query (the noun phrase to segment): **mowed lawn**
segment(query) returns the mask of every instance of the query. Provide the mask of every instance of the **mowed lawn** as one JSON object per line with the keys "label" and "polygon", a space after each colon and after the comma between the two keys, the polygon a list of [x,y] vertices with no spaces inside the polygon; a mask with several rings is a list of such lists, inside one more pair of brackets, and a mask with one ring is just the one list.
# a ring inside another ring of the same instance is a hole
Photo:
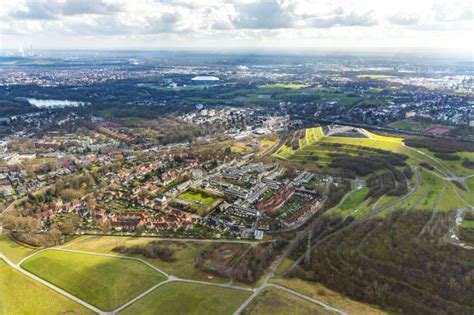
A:
{"label": "mowed lawn", "polygon": [[0,235],[0,252],[4,255],[10,260],[15,263],[18,263],[22,259],[35,252],[36,248],[25,246],[14,241],[7,235]]}
{"label": "mowed lawn", "polygon": [[165,279],[164,275],[149,267],[141,262],[134,260],[88,254],[51,250],[46,250],[30,258],[22,263],[21,267],[26,270],[57,286],[104,311],[110,311],[125,303],[149,288]]}
{"label": "mowed lawn", "polygon": [[340,216],[347,216],[364,202],[364,200],[368,193],[368,188],[363,188],[353,192],[349,195],[347,197],[341,205],[333,210],[330,212]]}
{"label": "mowed lawn", "polygon": [[90,314],[94,314],[93,312],[32,279],[15,270],[0,259],[0,314]]}
{"label": "mowed lawn", "polygon": [[[194,263],[198,255],[209,247],[213,243],[200,241],[175,241],[161,240],[153,238],[110,236],[84,236],[66,245],[67,249],[71,249],[101,253],[119,255],[111,250],[115,247],[122,246],[144,245],[151,241],[159,241],[164,246],[175,250],[176,261],[168,262],[158,259],[146,258],[140,255],[126,255],[128,256],[137,257],[142,259],[172,275],[183,278],[204,281],[209,281],[207,277],[209,274],[194,267]],[[225,283],[230,279],[214,275],[212,282]]]}
{"label": "mowed lawn", "polygon": [[318,305],[276,288],[266,288],[255,298],[243,312],[244,315],[278,314],[297,315],[307,315],[312,314],[312,315],[335,314],[337,313],[325,309]]}
{"label": "mowed lawn", "polygon": [[250,296],[251,292],[243,290],[218,287],[214,286],[180,282],[172,282],[163,285],[125,309],[119,314],[177,314],[181,315],[190,314],[217,314],[222,315],[227,314],[231,314]]}
{"label": "mowed lawn", "polygon": [[213,204],[216,200],[216,199],[211,196],[209,196],[199,193],[188,191],[178,196],[178,199],[183,199],[188,201],[201,203],[209,206]]}

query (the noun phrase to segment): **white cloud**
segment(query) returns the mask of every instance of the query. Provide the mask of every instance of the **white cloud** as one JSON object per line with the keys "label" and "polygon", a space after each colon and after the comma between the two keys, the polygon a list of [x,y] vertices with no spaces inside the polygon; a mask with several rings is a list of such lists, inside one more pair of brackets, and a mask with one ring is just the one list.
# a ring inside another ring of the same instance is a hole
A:
{"label": "white cloud", "polygon": [[369,0],[261,0],[257,1],[249,0],[196,1],[188,0],[139,0],[135,1],[117,0],[18,0],[15,4],[8,1],[0,7],[0,21],[1,47],[13,47],[26,40],[39,48],[125,48],[129,46],[145,48],[162,48],[187,45],[191,48],[208,46],[217,48],[234,47],[307,47],[338,47],[342,44],[349,48],[354,46],[379,47],[401,46],[442,47],[448,43],[457,47],[468,47],[469,39],[473,37],[473,9],[471,0],[448,1],[442,0],[403,0],[391,1]]}

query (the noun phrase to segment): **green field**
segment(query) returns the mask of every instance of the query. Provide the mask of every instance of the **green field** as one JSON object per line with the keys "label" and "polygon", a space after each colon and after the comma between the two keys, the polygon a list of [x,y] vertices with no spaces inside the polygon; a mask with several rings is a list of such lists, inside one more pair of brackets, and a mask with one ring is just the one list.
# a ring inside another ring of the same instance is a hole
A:
{"label": "green field", "polygon": [[406,130],[419,131],[420,131],[424,129],[422,124],[417,122],[404,120],[402,120],[389,124],[390,127]]}
{"label": "green field", "polygon": [[474,229],[474,220],[464,220],[463,219],[461,227],[462,226],[464,228],[469,228]]}
{"label": "green field", "polygon": [[287,314],[306,315],[311,314],[315,315],[330,314],[335,314],[335,313],[327,310],[318,305],[305,300],[279,289],[273,288],[267,288],[260,293],[249,305],[244,311],[243,314],[247,315],[268,314]]}
{"label": "green field", "polygon": [[356,76],[356,78],[363,79],[386,79],[393,78],[393,76],[386,75],[380,74],[360,74]]}
{"label": "green field", "polygon": [[211,196],[200,193],[198,192],[188,191],[186,192],[181,194],[176,198],[179,199],[184,200],[192,203],[192,207],[199,215],[204,216],[207,214],[209,209],[212,205],[220,200]]}
{"label": "green field", "polygon": [[280,82],[276,83],[263,85],[258,86],[259,88],[266,89],[298,89],[305,88],[310,86],[310,84],[301,84],[289,83]]}
{"label": "green field", "polygon": [[242,290],[218,287],[214,286],[180,282],[172,282],[163,285],[125,309],[119,314],[178,314],[182,315],[189,314],[231,314],[250,296],[251,292]]}
{"label": "green field", "polygon": [[7,235],[0,235],[0,252],[13,262],[18,263],[22,259],[30,255],[36,251],[36,249],[28,246],[22,245],[14,241]]}
{"label": "green field", "polygon": [[368,188],[363,188],[353,192],[349,195],[348,196],[340,206],[332,210],[331,209],[331,213],[341,216],[346,216],[351,214],[355,209],[362,204],[368,192]]}
{"label": "green field", "polygon": [[289,258],[285,258],[281,264],[278,267],[276,271],[277,274],[281,274],[282,273],[294,263],[294,260],[293,260]]}
{"label": "green field", "polygon": [[350,314],[357,315],[375,315],[386,314],[386,313],[371,305],[363,303],[353,300],[342,294],[329,289],[320,283],[307,281],[296,278],[273,278],[271,282],[293,290],[308,296],[319,300],[327,304],[345,311]]}
{"label": "green field", "polygon": [[206,195],[199,193],[189,191],[179,195],[178,198],[190,201],[201,203],[208,205],[212,205],[216,200],[214,197]]}
{"label": "green field", "polygon": [[13,269],[0,259],[0,314],[10,314],[14,315],[19,314],[94,314],[93,312],[45,286]]}
{"label": "green field", "polygon": [[21,267],[102,310],[110,311],[123,304],[159,282],[165,280],[165,276],[140,262],[133,260],[87,254],[50,250],[46,250],[30,258],[22,263]]}
{"label": "green field", "polygon": [[[462,176],[472,175],[473,171],[461,165],[464,159],[474,160],[474,152],[460,152],[454,153],[462,159],[453,161],[437,158],[434,153],[428,150],[409,147],[403,144],[403,138],[381,135],[365,130],[368,138],[348,137],[325,136],[320,127],[307,129],[298,149],[294,150],[285,146],[279,149],[273,156],[309,170],[326,169],[331,171],[330,164],[333,158],[332,154],[337,153],[347,155],[361,155],[368,156],[374,154],[373,149],[378,149],[408,155],[407,163],[416,166],[423,162],[432,164],[435,168],[432,172],[420,167],[420,172],[422,180],[419,187],[406,199],[397,203],[378,214],[381,216],[385,216],[392,211],[400,208],[432,211],[436,205],[438,211],[448,211],[468,206],[474,204],[474,186],[474,179],[468,179],[464,180],[469,191],[465,191],[446,181],[443,177],[455,175]],[[364,200],[368,189],[363,189],[348,196],[342,204],[327,213],[342,216],[351,214],[357,218],[365,215],[373,209],[381,208],[397,199],[393,196],[383,196],[377,200]],[[415,175],[410,181],[411,186],[415,185]],[[337,147],[326,145],[328,144],[337,144]]]}
{"label": "green field", "polygon": [[[181,278],[203,281],[210,281],[206,278],[209,274],[194,267],[194,262],[197,256],[203,251],[209,247],[212,243],[199,241],[161,241],[163,245],[172,249],[175,251],[176,261],[171,262],[167,262],[157,259],[146,258],[142,256],[127,255],[134,257],[138,257],[144,260],[168,273]],[[94,252],[109,254],[117,254],[111,250],[117,246],[122,246],[143,245],[151,241],[156,241],[159,239],[152,238],[122,237],[118,236],[85,236],[67,245],[67,249],[71,249]],[[229,279],[214,275],[212,282],[223,283],[228,282]]]}
{"label": "green field", "polygon": [[370,88],[366,91],[369,93],[373,94],[377,94],[383,91],[385,89],[381,88]]}

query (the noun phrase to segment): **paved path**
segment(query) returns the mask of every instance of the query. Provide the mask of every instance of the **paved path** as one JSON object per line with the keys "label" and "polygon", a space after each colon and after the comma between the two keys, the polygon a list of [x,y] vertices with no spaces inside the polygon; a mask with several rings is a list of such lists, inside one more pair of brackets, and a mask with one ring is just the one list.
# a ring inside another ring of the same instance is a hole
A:
{"label": "paved path", "polygon": [[53,290],[83,306],[99,314],[108,314],[97,308],[69,293],[61,289],[29,272],[21,268],[8,259],[7,257],[0,253],[0,258],[4,261],[11,267],[25,275]]}

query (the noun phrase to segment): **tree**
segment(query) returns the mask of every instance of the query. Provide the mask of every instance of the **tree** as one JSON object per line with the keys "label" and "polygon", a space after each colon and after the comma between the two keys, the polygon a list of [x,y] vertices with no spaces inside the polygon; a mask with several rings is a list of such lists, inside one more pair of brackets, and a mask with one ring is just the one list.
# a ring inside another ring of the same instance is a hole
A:
{"label": "tree", "polygon": [[81,221],[79,215],[75,214],[71,214],[65,218],[61,227],[61,232],[64,234],[69,235],[74,234],[77,229],[79,228]]}
{"label": "tree", "polygon": [[50,229],[47,234],[50,242],[51,243],[55,245],[60,244],[62,235],[60,230],[56,227],[54,227]]}
{"label": "tree", "polygon": [[91,210],[95,208],[96,204],[96,200],[94,196],[90,194],[86,198],[86,204],[88,209]]}

